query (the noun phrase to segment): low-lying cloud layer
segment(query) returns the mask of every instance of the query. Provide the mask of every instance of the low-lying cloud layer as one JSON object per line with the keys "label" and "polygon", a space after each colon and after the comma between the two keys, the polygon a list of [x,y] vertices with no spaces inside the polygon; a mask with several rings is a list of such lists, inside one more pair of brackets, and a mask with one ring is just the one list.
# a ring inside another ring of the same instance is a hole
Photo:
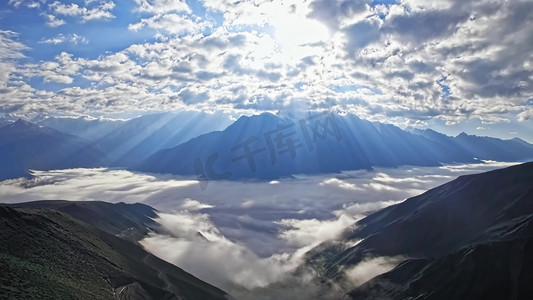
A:
{"label": "low-lying cloud layer", "polygon": [[[142,202],[161,210],[157,219],[161,227],[158,233],[153,233],[140,242],[144,247],[156,255],[181,267],[185,270],[236,295],[246,296],[249,291],[274,297],[287,289],[280,281],[311,286],[311,280],[290,275],[301,263],[304,253],[321,242],[334,238],[346,228],[370,212],[391,205],[453,179],[460,175],[474,173],[510,165],[506,163],[487,162],[483,164],[445,166],[441,167],[408,167],[354,171],[318,176],[299,176],[274,182],[210,182],[206,190],[201,189],[197,181],[170,175],[152,175],[112,169],[77,169],[46,171],[34,171],[34,179],[17,179],[0,182],[0,202],[10,203],[37,200],[63,199],[68,200],[96,200],[127,203]],[[360,284],[368,279],[393,267],[398,260],[387,258],[373,258],[347,270],[346,274],[353,284]]]}

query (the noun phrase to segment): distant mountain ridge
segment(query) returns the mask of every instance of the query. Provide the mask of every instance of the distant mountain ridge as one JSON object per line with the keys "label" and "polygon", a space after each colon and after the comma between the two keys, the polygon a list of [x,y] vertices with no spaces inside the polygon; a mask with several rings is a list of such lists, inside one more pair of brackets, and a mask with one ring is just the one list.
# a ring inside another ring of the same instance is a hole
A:
{"label": "distant mountain ridge", "polygon": [[189,111],[177,112],[157,113],[144,115],[127,120],[117,120],[74,118],[62,118],[50,117],[38,118],[33,121],[38,124],[53,128],[70,134],[79,136],[102,148],[112,166],[125,167],[139,162],[159,150],[176,146],[201,134],[224,128],[229,124],[229,118],[219,114],[211,114]]}
{"label": "distant mountain ridge", "polygon": [[248,178],[269,180],[301,173],[305,174],[339,172],[344,170],[367,169],[374,167],[394,167],[402,165],[429,166],[437,166],[443,163],[470,163],[482,160],[523,161],[533,158],[533,146],[521,140],[502,140],[494,138],[471,136],[462,133],[456,137],[447,136],[431,130],[418,130],[408,132],[389,124],[374,123],[360,119],[354,115],[343,116],[330,114],[309,115],[305,118],[297,119],[277,116],[269,113],[247,117],[242,117],[224,130],[205,134],[173,148],[159,151],[131,169],[157,173],[169,173],[185,175],[196,175],[201,179],[244,179]]}
{"label": "distant mountain ridge", "polygon": [[16,121],[0,128],[0,180],[25,176],[28,176],[27,170],[32,169],[44,170],[83,167],[87,168],[107,165],[106,155],[99,148],[92,145],[87,141],[75,136],[66,134],[53,129],[42,126],[20,119]]}
{"label": "distant mountain ridge", "polygon": [[[58,118],[37,118],[38,124],[22,120],[14,122],[8,120],[0,130],[0,162],[4,162],[4,168],[0,170],[0,180],[28,175],[28,169],[44,170],[83,167],[123,167],[138,171],[196,176],[202,181],[221,179],[249,179],[270,180],[295,174],[337,173],[344,170],[369,169],[376,167],[395,167],[403,165],[426,166],[437,166],[443,163],[471,163],[483,160],[514,161],[525,161],[533,158],[533,145],[519,139],[504,140],[461,134],[453,138],[429,129],[407,131],[390,124],[374,123],[360,119],[354,115],[335,115],[330,113],[308,114],[300,117],[275,115],[268,113],[240,118],[222,131],[212,131],[225,123],[217,124],[224,117],[195,113],[185,114],[161,113],[134,118],[128,121]],[[70,132],[64,134],[56,128]]]}

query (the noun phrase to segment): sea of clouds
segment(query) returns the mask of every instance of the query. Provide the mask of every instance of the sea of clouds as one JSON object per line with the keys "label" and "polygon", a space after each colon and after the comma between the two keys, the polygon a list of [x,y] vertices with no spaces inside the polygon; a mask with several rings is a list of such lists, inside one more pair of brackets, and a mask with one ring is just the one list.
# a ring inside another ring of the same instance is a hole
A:
{"label": "sea of clouds", "polygon": [[[307,286],[307,292],[319,293],[310,282],[313,275],[293,277],[294,272],[301,264],[305,253],[320,243],[334,238],[368,213],[402,201],[460,176],[512,165],[512,163],[486,162],[478,164],[465,164],[436,167],[421,167],[379,168],[313,176],[303,175],[271,182],[211,181],[203,191],[196,180],[170,175],[148,174],[108,168],[34,171],[31,179],[21,178],[0,182],[0,203],[12,203],[39,200],[95,200],[111,202],[145,203],[159,210],[157,222],[161,225],[157,233],[152,233],[140,242],[148,251],[221,288],[244,300],[252,294],[257,298],[270,299],[289,296],[295,285]],[[400,260],[396,258],[373,258],[345,271],[354,286],[394,267]]]}

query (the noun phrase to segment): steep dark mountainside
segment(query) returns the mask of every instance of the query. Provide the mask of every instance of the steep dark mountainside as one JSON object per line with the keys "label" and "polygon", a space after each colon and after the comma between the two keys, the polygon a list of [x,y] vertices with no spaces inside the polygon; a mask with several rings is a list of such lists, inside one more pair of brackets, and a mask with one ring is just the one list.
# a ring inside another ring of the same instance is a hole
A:
{"label": "steep dark mountainside", "polygon": [[124,239],[136,242],[141,239],[152,229],[157,225],[153,218],[157,217],[155,209],[147,205],[139,203],[132,204],[118,203],[110,203],[99,201],[76,201],[49,200],[45,201],[35,201],[23,203],[9,204],[9,206],[14,207],[41,209],[52,209],[60,211],[112,235],[116,235]]}
{"label": "steep dark mountainside", "polygon": [[227,299],[225,292],[198,279],[175,266],[155,257],[136,245],[77,220],[59,211],[46,209],[12,208],[0,205],[0,282],[0,295],[8,299],[65,299],[69,298],[86,299]]}
{"label": "steep dark mountainside", "polygon": [[462,162],[474,162],[484,159],[511,161],[521,161],[533,158],[533,145],[520,140],[501,140],[492,138],[471,136],[463,134],[453,138],[430,130],[409,132],[392,125],[368,122],[353,115],[316,114],[300,119],[282,117],[268,113],[248,117],[241,117],[233,124],[222,131],[202,135],[176,147],[159,151],[131,169],[159,173],[170,173],[186,175],[196,175],[203,179],[232,179],[251,178],[268,180],[300,173],[314,173],[339,172],[343,170],[366,169],[377,166],[384,167],[392,167],[402,165],[435,166],[441,163]]}
{"label": "steep dark mountainside", "polygon": [[54,169],[61,169],[79,167],[99,167],[107,164],[104,153],[99,149],[95,148],[86,141],[74,136],[62,133],[53,129],[40,126],[20,119],[15,122],[0,128],[0,167],[0,180],[25,176],[28,176],[27,170],[32,169],[45,170]]}
{"label": "steep dark mountainside", "polygon": [[496,240],[467,246],[459,250],[435,259],[411,259],[404,262],[391,271],[378,276],[359,287],[348,293],[349,298],[356,299],[525,299],[531,299],[533,295],[533,233],[533,216],[529,215],[507,225]]}
{"label": "steep dark mountainside", "polygon": [[408,260],[393,270],[368,282],[350,293],[354,299],[403,299],[411,297],[425,299],[531,299],[533,290],[529,284],[533,278],[533,162],[479,174],[462,176],[457,179],[393,206],[388,207],[370,215],[356,223],[353,230],[348,231],[341,237],[342,241],[361,241],[351,248],[343,250],[333,244],[324,244],[307,254],[308,265],[320,266],[323,276],[331,278],[342,276],[342,269],[356,264],[367,258],[382,256],[405,256]]}

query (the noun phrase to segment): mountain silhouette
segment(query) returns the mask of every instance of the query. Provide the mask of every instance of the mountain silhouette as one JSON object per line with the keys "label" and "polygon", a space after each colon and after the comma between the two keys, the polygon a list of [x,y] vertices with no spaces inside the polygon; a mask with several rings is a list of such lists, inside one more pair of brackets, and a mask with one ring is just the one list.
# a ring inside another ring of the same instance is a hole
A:
{"label": "mountain silhouette", "polygon": [[56,130],[42,126],[20,119],[1,128],[0,129],[0,175],[0,180],[25,176],[28,176],[28,169],[48,170],[53,169],[62,169],[80,167],[99,167],[107,164],[106,157],[102,150],[95,147],[88,142],[78,137],[62,133]]}
{"label": "mountain silhouette", "polygon": [[360,119],[354,115],[337,115],[325,113],[311,115],[298,119],[264,113],[248,117],[243,116],[224,130],[205,134],[172,148],[159,151],[131,168],[137,170],[158,173],[170,173],[184,175],[195,175],[202,179],[252,179],[269,180],[301,173],[309,174],[339,172],[344,170],[367,169],[374,167],[394,167],[402,165],[437,166],[443,163],[471,163],[483,160],[521,161],[533,158],[533,146],[521,140],[502,140],[494,138],[471,136],[463,134],[453,138],[430,130],[409,132],[390,124],[374,123]]}

